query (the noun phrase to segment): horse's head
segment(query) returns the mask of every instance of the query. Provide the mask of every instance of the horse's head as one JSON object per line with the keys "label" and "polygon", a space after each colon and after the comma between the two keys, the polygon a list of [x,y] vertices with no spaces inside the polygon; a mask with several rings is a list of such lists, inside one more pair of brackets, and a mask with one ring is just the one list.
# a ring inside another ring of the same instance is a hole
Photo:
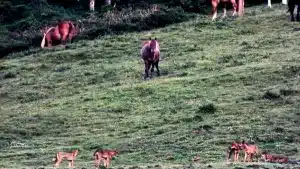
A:
{"label": "horse's head", "polygon": [[158,44],[157,39],[156,37],[153,39],[152,40],[150,36],[149,41],[150,39],[150,49],[151,53],[154,53],[157,49],[157,42]]}

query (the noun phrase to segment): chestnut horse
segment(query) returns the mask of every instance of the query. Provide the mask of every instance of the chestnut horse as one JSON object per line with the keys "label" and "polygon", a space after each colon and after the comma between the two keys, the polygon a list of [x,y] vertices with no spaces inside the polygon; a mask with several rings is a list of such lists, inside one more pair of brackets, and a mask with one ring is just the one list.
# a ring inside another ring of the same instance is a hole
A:
{"label": "chestnut horse", "polygon": [[286,156],[274,155],[270,154],[265,151],[262,153],[261,159],[262,158],[265,162],[278,163],[287,163],[289,162],[289,158]]}
{"label": "chestnut horse", "polygon": [[220,2],[224,4],[224,9],[223,7],[224,12],[223,14],[223,18],[226,17],[226,3],[230,2],[232,4],[233,8],[233,15],[231,16],[235,16],[237,13],[238,6],[237,5],[236,0],[211,0],[212,6],[212,14],[213,12],[212,21],[214,21],[217,17],[217,8]]}
{"label": "chestnut horse", "polygon": [[[255,145],[249,144],[247,143],[243,140],[241,144],[239,144],[239,148],[240,146],[241,148],[244,152],[244,162],[249,161],[247,162],[252,162],[253,160],[254,154],[256,157],[259,153],[259,150],[257,146]],[[259,159],[257,157],[257,163]]]}
{"label": "chestnut horse", "polygon": [[240,149],[241,151],[240,143],[238,142],[233,141],[231,145],[231,146],[228,147],[227,154],[227,161],[229,162],[230,159],[232,154],[234,154],[234,162],[238,162],[239,155]]}
{"label": "chestnut horse", "polygon": [[41,43],[41,47],[44,48],[47,41],[47,47],[52,47],[53,43],[62,43],[64,46],[66,43],[68,37],[69,41],[71,41],[74,36],[78,33],[77,30],[74,25],[71,21],[62,21],[55,27],[51,27],[45,31],[43,39]]}
{"label": "chestnut horse", "polygon": [[141,51],[141,57],[144,61],[145,67],[145,74],[144,79],[147,79],[149,76],[149,70],[152,65],[151,72],[151,78],[154,71],[154,66],[156,67],[157,71],[157,76],[160,76],[160,72],[158,66],[158,65],[160,58],[160,47],[158,42],[156,38],[152,40],[150,36],[149,41],[144,42]]}

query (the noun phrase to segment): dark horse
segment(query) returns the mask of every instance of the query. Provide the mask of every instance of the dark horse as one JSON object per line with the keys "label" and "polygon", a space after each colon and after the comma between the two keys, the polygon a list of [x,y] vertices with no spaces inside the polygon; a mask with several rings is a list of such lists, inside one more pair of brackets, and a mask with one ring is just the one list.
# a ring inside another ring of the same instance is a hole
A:
{"label": "dark horse", "polygon": [[156,38],[152,40],[150,36],[149,41],[144,42],[141,51],[141,57],[144,61],[145,67],[145,74],[144,79],[147,79],[149,76],[149,70],[152,65],[151,72],[151,78],[154,71],[154,66],[156,67],[157,71],[157,75],[160,76],[160,72],[158,66],[158,65],[160,58],[160,49],[159,44]]}
{"label": "dark horse", "polygon": [[64,46],[66,43],[68,37],[69,41],[71,41],[74,36],[79,32],[71,21],[62,21],[55,27],[51,27],[45,31],[43,39],[41,43],[41,47],[44,48],[46,45],[47,42],[47,47],[52,47],[53,43],[62,43]]}
{"label": "dark horse", "polygon": [[297,21],[300,21],[299,13],[300,11],[300,0],[288,0],[288,11],[286,12],[290,12],[291,20],[291,21],[295,21],[294,16],[294,10],[296,4],[297,6],[297,15],[296,17]]}

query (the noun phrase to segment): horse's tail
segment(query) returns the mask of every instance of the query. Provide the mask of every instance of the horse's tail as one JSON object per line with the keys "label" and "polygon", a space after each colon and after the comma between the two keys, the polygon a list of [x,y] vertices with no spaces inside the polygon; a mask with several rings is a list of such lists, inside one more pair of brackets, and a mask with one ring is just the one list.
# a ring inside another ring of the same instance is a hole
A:
{"label": "horse's tail", "polygon": [[52,27],[48,29],[44,35],[41,43],[41,47],[44,48],[45,46],[46,38],[47,34],[55,27]]}
{"label": "horse's tail", "polygon": [[45,40],[46,34],[44,34],[41,44],[41,47],[44,48],[45,44]]}

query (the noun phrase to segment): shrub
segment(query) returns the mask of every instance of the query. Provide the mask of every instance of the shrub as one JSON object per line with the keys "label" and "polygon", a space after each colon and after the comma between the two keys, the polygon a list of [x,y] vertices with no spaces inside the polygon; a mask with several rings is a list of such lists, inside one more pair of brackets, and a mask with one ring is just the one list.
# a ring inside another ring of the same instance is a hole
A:
{"label": "shrub", "polygon": [[205,104],[199,107],[197,111],[197,113],[199,113],[212,114],[216,112],[217,110],[216,106],[212,103],[207,103],[209,104]]}
{"label": "shrub", "polygon": [[280,95],[276,93],[271,91],[267,91],[263,96],[264,99],[275,100],[275,99],[279,99],[282,97]]}

